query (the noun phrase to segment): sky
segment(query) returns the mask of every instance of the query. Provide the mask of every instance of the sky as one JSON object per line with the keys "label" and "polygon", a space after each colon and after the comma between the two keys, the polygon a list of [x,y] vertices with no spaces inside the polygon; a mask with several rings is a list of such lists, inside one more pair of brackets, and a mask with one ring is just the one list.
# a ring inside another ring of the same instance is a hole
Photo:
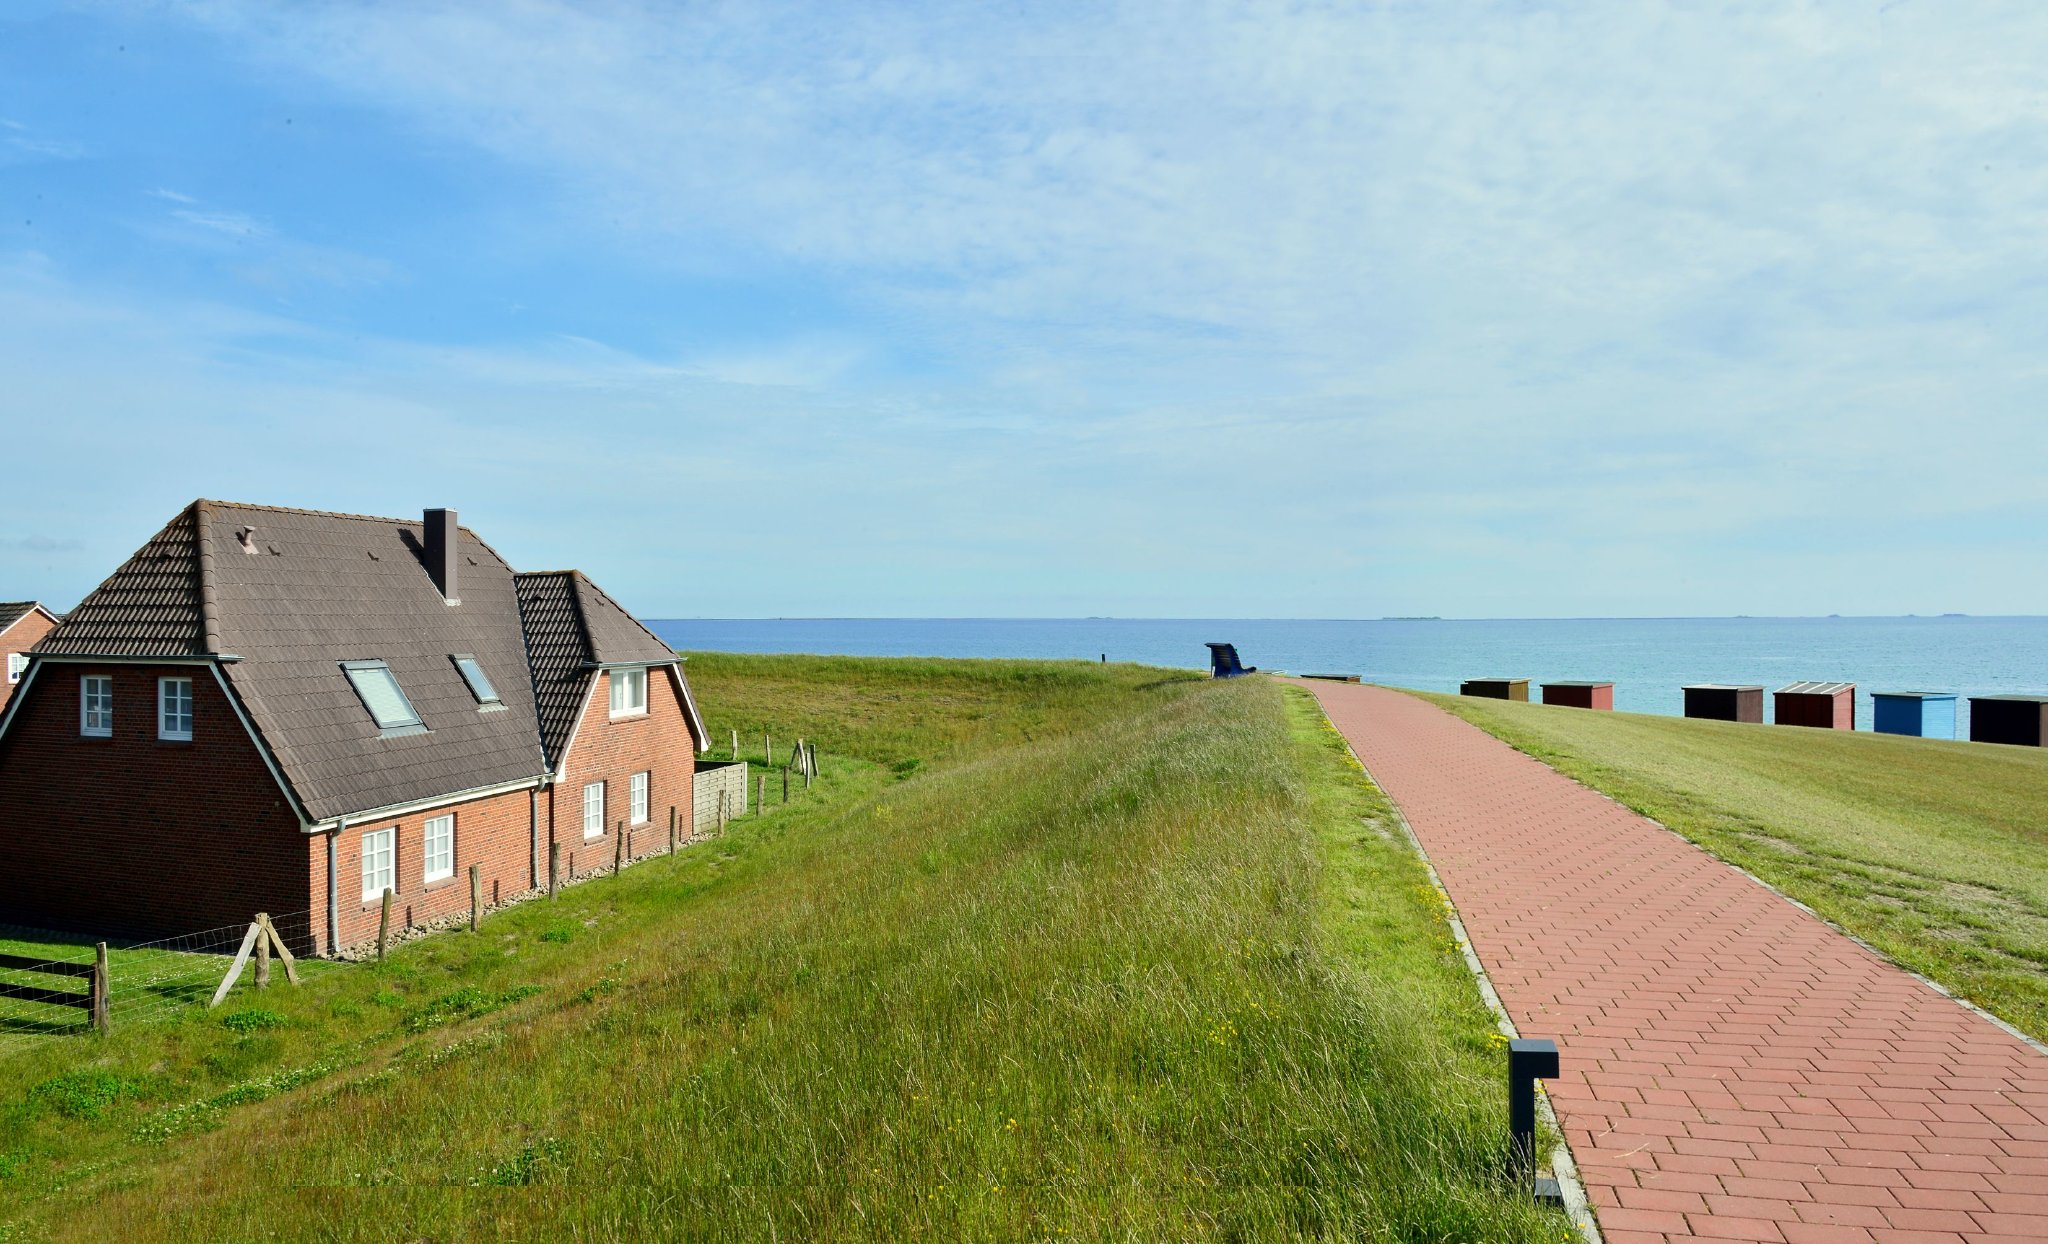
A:
{"label": "sky", "polygon": [[2048,612],[2041,534],[2048,516],[2048,6],[1963,0],[1806,3],[957,4],[242,2],[56,4],[9,0],[0,20],[0,596],[72,604],[195,496],[396,516],[449,505],[519,569],[582,568],[641,616],[1630,616]]}

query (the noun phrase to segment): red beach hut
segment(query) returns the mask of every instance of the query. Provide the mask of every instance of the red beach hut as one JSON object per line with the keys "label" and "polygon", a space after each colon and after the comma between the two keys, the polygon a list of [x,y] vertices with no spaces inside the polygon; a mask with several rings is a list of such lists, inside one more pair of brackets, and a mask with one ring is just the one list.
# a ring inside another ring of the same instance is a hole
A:
{"label": "red beach hut", "polygon": [[1776,724],[1847,730],[1854,730],[1855,684],[1844,682],[1809,682],[1792,683],[1774,693]]}

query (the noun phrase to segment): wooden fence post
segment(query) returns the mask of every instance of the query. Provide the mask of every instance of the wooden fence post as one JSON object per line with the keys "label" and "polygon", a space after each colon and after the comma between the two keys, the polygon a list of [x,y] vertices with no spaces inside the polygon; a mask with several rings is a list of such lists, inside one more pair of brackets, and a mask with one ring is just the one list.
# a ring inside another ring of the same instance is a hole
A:
{"label": "wooden fence post", "polygon": [[676,806],[671,805],[669,812],[669,854],[673,857],[677,848],[678,812]]}
{"label": "wooden fence post", "polygon": [[766,789],[766,777],[763,773],[757,777],[757,795],[755,809],[757,815],[765,809]]}
{"label": "wooden fence post", "polygon": [[471,908],[469,924],[471,933],[478,932],[481,898],[479,865],[471,864],[468,870],[470,886]]}
{"label": "wooden fence post", "polygon": [[381,963],[385,959],[390,919],[391,904],[393,895],[391,887],[387,887],[383,892],[382,897],[377,950],[378,959]]}
{"label": "wooden fence post", "polygon": [[283,963],[288,981],[296,987],[300,982],[296,970],[295,959],[276,931],[267,914],[259,914],[257,920],[262,929],[262,938],[266,940],[272,950]]}
{"label": "wooden fence post", "polygon": [[625,845],[626,837],[625,822],[621,820],[615,823],[615,864],[614,871],[615,875],[623,871],[625,856]]}
{"label": "wooden fence post", "polygon": [[782,781],[782,803],[787,806],[790,796],[790,774],[788,766],[784,766],[781,773]]}
{"label": "wooden fence post", "polygon": [[256,944],[255,985],[259,990],[266,989],[269,983],[271,947],[269,938],[260,931],[260,927],[265,925],[268,919],[267,914],[259,912],[255,918],[255,923],[259,928]]}
{"label": "wooden fence post", "polygon": [[736,762],[739,758],[739,742],[737,728],[731,730],[731,743],[732,759]]}
{"label": "wooden fence post", "polygon": [[772,734],[764,729],[764,765],[772,765]]}
{"label": "wooden fence post", "polygon": [[559,875],[559,842],[551,840],[549,844],[548,885],[548,896],[551,901],[556,897]]}
{"label": "wooden fence post", "polygon": [[89,1016],[92,1027],[104,1034],[110,1031],[110,986],[108,948],[106,942],[98,942],[96,946],[94,967],[91,986]]}

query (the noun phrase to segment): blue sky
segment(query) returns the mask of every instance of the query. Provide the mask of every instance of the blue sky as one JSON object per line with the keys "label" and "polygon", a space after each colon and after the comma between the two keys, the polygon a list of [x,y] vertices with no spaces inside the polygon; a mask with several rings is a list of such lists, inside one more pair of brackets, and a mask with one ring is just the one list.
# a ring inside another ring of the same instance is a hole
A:
{"label": "blue sky", "polygon": [[0,10],[0,383],[9,482],[0,491],[0,594],[71,603],[193,496],[398,515],[450,504],[520,568],[582,567],[644,615],[1524,616],[2048,611],[2041,557],[2048,455],[2048,12],[2038,5],[1898,0],[1821,4],[956,5],[245,3],[15,4]]}

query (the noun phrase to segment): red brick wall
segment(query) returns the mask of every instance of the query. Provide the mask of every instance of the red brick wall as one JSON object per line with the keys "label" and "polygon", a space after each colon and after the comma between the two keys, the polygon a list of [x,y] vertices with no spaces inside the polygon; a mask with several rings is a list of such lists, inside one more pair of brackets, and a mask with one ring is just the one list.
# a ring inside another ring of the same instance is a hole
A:
{"label": "red brick wall", "polygon": [[[247,922],[259,910],[280,916],[279,929],[304,944],[303,914],[314,906],[304,867],[304,840],[297,817],[207,666],[44,664],[25,690],[15,721],[0,745],[0,922],[118,937],[157,938]],[[194,687],[194,740],[173,743],[157,739],[157,677],[190,676]],[[112,738],[86,738],[80,734],[80,677],[106,673],[114,679]]]}
{"label": "red brick wall", "polygon": [[[486,905],[508,901],[534,888],[529,792],[522,790],[348,826],[334,839],[338,923],[330,942],[327,925],[328,834],[306,834],[208,668],[95,665],[46,665],[0,748],[0,922],[128,937],[161,937],[244,922],[257,910],[271,911],[297,952],[358,947],[376,938],[381,902],[363,897],[362,850],[365,833],[396,828],[393,932],[466,913],[470,902],[467,868],[477,863]],[[616,822],[629,818],[629,775],[650,771],[649,820],[628,832],[632,858],[667,851],[670,806],[688,827],[695,751],[681,699],[667,670],[650,671],[646,715],[611,719],[608,674],[599,674],[559,788],[539,791],[541,887],[545,885],[549,834],[559,840],[563,879],[608,870],[617,856]],[[187,744],[156,740],[156,677],[162,673],[191,674],[195,691],[195,739]],[[115,678],[114,738],[90,739],[79,734],[79,676],[106,672]],[[454,874],[431,884],[424,881],[424,822],[445,812],[455,815]],[[594,780],[608,783],[605,833],[591,840],[582,835],[582,788]]]}
{"label": "red brick wall", "polygon": [[25,652],[53,629],[55,624],[39,610],[32,610],[0,635],[0,710],[4,708],[16,687],[6,682],[5,673],[8,656]]}
{"label": "red brick wall", "polygon": [[[335,841],[338,947],[350,948],[374,941],[380,924],[381,898],[364,898],[362,858],[365,834],[391,828],[397,829],[391,925],[393,932],[469,912],[468,866],[479,865],[482,900],[487,907],[511,900],[532,890],[530,791],[519,790],[465,802],[347,826]],[[426,820],[451,813],[455,818],[453,876],[430,883],[424,880]],[[308,867],[314,893],[320,898],[317,927],[322,931],[321,948],[326,950],[327,834],[310,836]],[[544,818],[546,795],[540,794]]]}
{"label": "red brick wall", "polygon": [[[675,807],[683,835],[689,827],[695,754],[686,713],[669,670],[649,670],[646,715],[613,719],[610,715],[609,671],[599,673],[573,741],[562,780],[552,791],[552,832],[559,845],[563,878],[610,869],[618,848],[615,826],[630,817],[629,783],[632,772],[650,771],[647,823],[629,827],[629,859],[667,851],[669,808]],[[583,833],[583,787],[598,780],[607,783],[604,834],[587,840]]]}

